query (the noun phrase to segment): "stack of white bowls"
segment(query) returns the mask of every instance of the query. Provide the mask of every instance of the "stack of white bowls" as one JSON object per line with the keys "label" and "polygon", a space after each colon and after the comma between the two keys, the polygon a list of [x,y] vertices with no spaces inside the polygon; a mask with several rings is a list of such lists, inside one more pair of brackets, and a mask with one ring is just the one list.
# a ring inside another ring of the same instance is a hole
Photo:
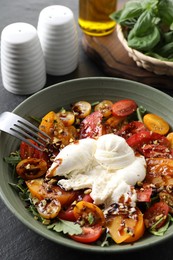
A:
{"label": "stack of white bowls", "polygon": [[4,87],[10,92],[17,94],[31,94],[43,88],[46,82],[46,73],[45,62],[44,58],[43,53],[36,29],[32,25],[25,23],[14,23],[5,27],[2,32],[1,37],[1,65],[2,79]]}
{"label": "stack of white bowls", "polygon": [[53,5],[45,8],[41,11],[39,16],[37,29],[43,52],[46,64],[46,70],[48,74],[55,75],[62,75],[69,74],[77,68],[78,62],[78,35],[73,13],[70,9],[64,6],[58,5]]}

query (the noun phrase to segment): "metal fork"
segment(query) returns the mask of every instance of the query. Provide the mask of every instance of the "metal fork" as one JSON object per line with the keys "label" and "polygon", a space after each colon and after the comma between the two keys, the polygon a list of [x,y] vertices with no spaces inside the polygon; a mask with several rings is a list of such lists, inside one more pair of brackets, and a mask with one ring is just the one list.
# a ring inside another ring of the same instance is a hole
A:
{"label": "metal fork", "polygon": [[[11,112],[4,112],[0,114],[0,130],[5,132],[23,141],[29,145],[40,151],[44,151],[44,149],[47,143],[49,143],[50,139],[50,138],[47,134],[42,131],[41,131],[35,126],[31,123],[23,118]],[[38,146],[29,141],[28,139],[32,140],[38,144]]]}

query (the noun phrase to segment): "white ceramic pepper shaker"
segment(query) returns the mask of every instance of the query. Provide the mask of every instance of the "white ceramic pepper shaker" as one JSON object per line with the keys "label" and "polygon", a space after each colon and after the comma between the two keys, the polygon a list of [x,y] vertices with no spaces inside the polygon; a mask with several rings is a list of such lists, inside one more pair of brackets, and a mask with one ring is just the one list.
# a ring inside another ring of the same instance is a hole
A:
{"label": "white ceramic pepper shaker", "polygon": [[10,92],[15,94],[24,95],[31,94],[38,91],[43,88],[46,82],[46,70],[44,57],[40,42],[38,36],[36,28],[31,25],[27,23],[18,22],[9,25],[4,28],[1,34],[1,65],[2,81],[5,88]]}

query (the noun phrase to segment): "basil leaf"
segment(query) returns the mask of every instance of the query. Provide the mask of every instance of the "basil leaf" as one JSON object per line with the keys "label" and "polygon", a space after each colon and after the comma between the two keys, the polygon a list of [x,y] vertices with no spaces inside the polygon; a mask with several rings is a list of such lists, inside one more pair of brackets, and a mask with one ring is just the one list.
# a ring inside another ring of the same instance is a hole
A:
{"label": "basil leaf", "polygon": [[158,29],[156,26],[152,28],[152,32],[150,29],[150,34],[148,34],[144,36],[140,37],[135,35],[133,29],[131,31],[128,36],[128,43],[129,47],[142,51],[149,51],[153,48],[159,43],[160,39],[160,34]]}
{"label": "basil leaf", "polygon": [[173,1],[171,0],[160,0],[158,4],[158,11],[159,15],[161,18],[163,22],[164,23],[169,26],[171,26],[173,21]]}
{"label": "basil leaf", "polygon": [[162,56],[163,57],[167,57],[169,60],[169,58],[173,58],[173,42],[169,42],[171,43],[168,43],[163,46],[158,50],[158,54]]}

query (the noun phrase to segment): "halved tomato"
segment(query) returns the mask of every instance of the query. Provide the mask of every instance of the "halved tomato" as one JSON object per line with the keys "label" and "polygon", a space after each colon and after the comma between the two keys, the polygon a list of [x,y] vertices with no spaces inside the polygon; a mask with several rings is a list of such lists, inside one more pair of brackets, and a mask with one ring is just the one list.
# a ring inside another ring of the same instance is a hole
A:
{"label": "halved tomato", "polygon": [[102,211],[99,207],[92,203],[85,201],[80,201],[75,205],[74,210],[74,216],[77,218],[75,219],[81,221],[85,224],[83,225],[91,226],[98,225],[104,226],[105,222],[105,219],[104,215]]}
{"label": "halved tomato", "polygon": [[83,243],[91,243],[97,241],[101,235],[103,231],[102,230],[102,226],[100,225],[97,225],[89,227],[83,226],[82,229],[82,234],[69,236],[72,238],[72,239],[78,242]]}
{"label": "halved tomato", "polygon": [[19,176],[20,176],[25,180],[30,180],[38,178],[42,176],[46,173],[47,169],[47,162],[45,160],[36,158],[27,158],[29,159],[24,159],[19,162],[16,167],[16,171]]}
{"label": "halved tomato", "polygon": [[52,219],[56,217],[61,209],[61,205],[59,201],[55,199],[48,200],[44,199],[45,200],[42,200],[35,204],[36,207],[38,212],[40,215],[42,217],[46,219]]}
{"label": "halved tomato", "polygon": [[100,102],[95,106],[94,111],[100,111],[102,113],[103,117],[107,117],[111,115],[111,109],[113,104],[112,101],[108,100],[104,100]]}
{"label": "halved tomato", "polygon": [[137,107],[138,107],[135,101],[131,99],[123,99],[125,100],[120,100],[116,102],[112,105],[112,114],[116,116],[127,116],[131,114],[135,111],[136,111]]}
{"label": "halved tomato", "polygon": [[144,115],[143,120],[144,123],[149,130],[160,134],[162,135],[166,135],[168,132],[170,128],[169,124],[161,117],[155,114],[147,113],[149,114]]}
{"label": "halved tomato", "polygon": [[144,216],[144,221],[146,228],[149,228],[156,224],[155,229],[157,229],[163,226],[167,219],[167,218],[169,211],[169,206],[164,202],[160,201],[155,203],[145,211]]}

